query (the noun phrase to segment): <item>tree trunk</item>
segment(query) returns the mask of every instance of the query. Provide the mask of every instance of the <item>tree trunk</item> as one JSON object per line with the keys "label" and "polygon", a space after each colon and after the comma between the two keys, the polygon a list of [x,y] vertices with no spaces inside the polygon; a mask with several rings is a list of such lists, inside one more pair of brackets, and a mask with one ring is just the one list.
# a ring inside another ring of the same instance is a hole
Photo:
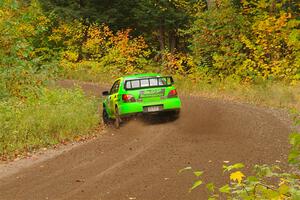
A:
{"label": "tree trunk", "polygon": [[170,30],[169,33],[169,49],[171,53],[174,53],[176,49],[177,45],[176,40],[176,34],[174,30]]}
{"label": "tree trunk", "polygon": [[159,27],[159,33],[158,38],[160,45],[160,51],[164,51],[165,49],[165,31],[162,21]]}
{"label": "tree trunk", "polygon": [[88,32],[90,25],[85,23],[83,24],[86,25],[83,35],[82,41],[80,42],[79,46],[78,57],[76,62],[78,62],[82,60],[83,58],[83,53],[82,48],[84,43],[87,41],[88,37]]}
{"label": "tree trunk", "polygon": [[85,5],[84,4],[84,0],[79,0],[79,3],[78,1],[80,9],[84,7]]}

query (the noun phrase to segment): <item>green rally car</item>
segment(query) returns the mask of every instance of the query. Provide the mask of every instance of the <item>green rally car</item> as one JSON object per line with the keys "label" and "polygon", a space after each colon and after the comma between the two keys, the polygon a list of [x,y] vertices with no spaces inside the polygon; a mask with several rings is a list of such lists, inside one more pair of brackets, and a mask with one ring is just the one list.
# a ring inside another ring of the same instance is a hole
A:
{"label": "green rally car", "polygon": [[159,74],[150,73],[146,74],[142,74],[126,76],[116,79],[113,85],[109,91],[105,91],[102,93],[105,98],[103,102],[103,120],[105,124],[113,120],[116,128],[119,128],[121,122],[123,118],[134,115],[139,114],[149,114],[156,113],[167,112],[175,116],[179,115],[181,104],[180,98],[178,97],[177,92],[173,84],[174,82],[172,76],[162,76]]}

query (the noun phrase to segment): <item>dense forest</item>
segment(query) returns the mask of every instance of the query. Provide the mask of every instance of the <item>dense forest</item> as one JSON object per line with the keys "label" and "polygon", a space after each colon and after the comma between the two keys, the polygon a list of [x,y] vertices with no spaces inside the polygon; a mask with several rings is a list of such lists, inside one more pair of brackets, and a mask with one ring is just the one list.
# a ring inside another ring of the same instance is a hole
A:
{"label": "dense forest", "polygon": [[[190,74],[198,74],[194,78],[198,78],[202,76],[211,76],[223,79],[229,76],[239,79],[250,81],[256,78],[284,80],[299,80],[299,3],[295,1],[274,1],[270,0],[264,1],[228,1],[178,0],[174,1],[162,0],[99,1],[95,0],[85,1],[73,1],[69,0],[62,3],[57,1],[41,1],[40,5],[46,15],[52,17],[51,21],[56,23],[46,27],[51,29],[52,35],[48,36],[52,44],[51,48],[65,50],[66,61],[72,62],[72,64],[91,60],[101,64],[95,68],[105,68],[122,73],[131,73],[144,69],[148,66],[157,66],[158,71],[186,76]],[[78,38],[74,38],[72,34],[76,34]]]}
{"label": "dense forest", "polygon": [[142,71],[156,71],[188,77],[196,80],[207,77],[221,79],[231,78],[241,81],[251,82],[260,79],[295,81],[300,80],[299,69],[300,64],[299,57],[299,25],[299,3],[295,1],[276,1],[270,0],[256,1],[252,0],[238,1],[173,0],[145,0],[105,1],[89,0],[85,1],[77,0],[60,1],[52,0],[48,1],[40,0],[21,2],[11,0],[2,1],[1,12],[2,30],[1,41],[5,41],[1,45],[2,66],[11,65],[15,62],[20,62],[27,66],[31,65],[35,72],[27,70],[28,76],[43,75],[52,75],[56,72],[69,71],[87,70],[91,73],[98,73],[110,71],[115,76],[126,73],[136,73]]}

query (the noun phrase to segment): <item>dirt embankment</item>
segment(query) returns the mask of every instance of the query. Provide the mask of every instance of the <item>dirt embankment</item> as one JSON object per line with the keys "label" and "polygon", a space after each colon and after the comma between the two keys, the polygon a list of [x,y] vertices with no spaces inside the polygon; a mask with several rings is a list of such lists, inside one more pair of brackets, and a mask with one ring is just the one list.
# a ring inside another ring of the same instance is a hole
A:
{"label": "dirt embankment", "polygon": [[[222,178],[222,166],[226,160],[231,163],[244,162],[248,168],[244,169],[249,173],[251,168],[254,164],[275,163],[280,164],[287,161],[289,125],[277,117],[278,113],[260,108],[256,108],[252,106],[194,97],[183,97],[183,107],[181,116],[178,120],[171,122],[163,121],[131,121],[119,130],[107,130],[101,137],[47,160],[26,168],[15,174],[0,179],[0,199],[24,199],[28,200],[41,199],[87,199],[116,200],[131,199],[144,200],[205,199],[206,195],[203,188],[188,194],[188,189],[194,180],[194,176],[188,172],[178,175],[178,170],[190,166],[204,171],[204,180],[214,181],[218,184],[224,183],[229,177]],[[102,87],[84,84],[84,89],[92,94],[100,95]],[[71,86],[72,82],[62,82],[62,84]]]}

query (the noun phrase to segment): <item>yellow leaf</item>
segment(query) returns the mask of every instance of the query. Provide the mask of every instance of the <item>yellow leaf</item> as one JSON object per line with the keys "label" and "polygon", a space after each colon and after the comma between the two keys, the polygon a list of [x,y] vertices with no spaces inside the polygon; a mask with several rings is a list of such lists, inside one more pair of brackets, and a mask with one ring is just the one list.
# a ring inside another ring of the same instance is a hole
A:
{"label": "yellow leaf", "polygon": [[281,186],[281,185],[285,184],[286,181],[284,180],[286,179],[280,178],[280,183],[277,185]]}
{"label": "yellow leaf", "polygon": [[240,184],[242,180],[245,176],[241,171],[236,171],[238,172],[231,173],[230,176],[230,180],[236,181]]}

